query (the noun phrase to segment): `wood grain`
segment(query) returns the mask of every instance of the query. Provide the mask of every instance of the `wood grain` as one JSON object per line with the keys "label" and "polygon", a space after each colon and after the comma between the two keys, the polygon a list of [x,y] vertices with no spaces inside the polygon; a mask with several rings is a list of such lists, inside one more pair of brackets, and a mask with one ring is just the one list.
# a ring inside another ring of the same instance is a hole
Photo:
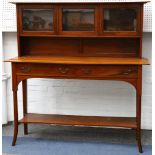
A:
{"label": "wood grain", "polygon": [[32,55],[33,56],[39,55],[48,56],[93,56],[112,57],[137,57],[138,55],[140,41],[139,43],[139,38],[88,38],[67,38],[61,37],[63,38],[41,37],[20,37],[20,43],[22,48],[21,48],[20,52],[22,56]]}
{"label": "wood grain", "polygon": [[50,124],[65,125],[69,125],[86,126],[109,126],[114,127],[112,126],[119,127],[131,128],[135,128],[137,127],[136,122],[136,118],[134,117],[110,117],[92,116],[84,116],[66,115],[57,115],[41,114],[37,114],[29,113],[22,119],[18,122],[25,123],[43,124]]}
{"label": "wood grain", "polygon": [[136,78],[137,76],[138,67],[135,65],[111,65],[106,66],[100,65],[73,65],[47,64],[37,64],[37,65],[33,63],[16,63],[16,73],[18,76],[21,75],[37,75],[35,76],[42,75],[43,77],[48,76],[52,77],[69,78],[85,78],[83,77],[92,78],[105,78],[109,77],[114,78]]}
{"label": "wood grain", "polygon": [[53,56],[54,57],[46,56],[24,56],[22,57],[17,57],[7,60],[5,60],[5,62],[9,62],[24,63],[34,63],[51,64],[83,64],[104,65],[148,65],[149,63],[148,59],[144,58],[116,58],[94,57],[71,57]]}
{"label": "wood grain", "polygon": [[[123,1],[117,2],[112,2],[108,1],[107,3],[106,1],[100,2],[102,1],[96,2],[92,2],[94,1],[90,2],[76,2],[73,4],[85,4],[83,5],[88,4],[123,4],[121,3],[126,4],[130,4],[143,3],[141,4],[151,2],[151,0],[147,0],[145,1],[140,1],[136,2],[132,1],[134,2],[130,1],[122,2]],[[38,2],[40,3],[36,2],[32,2],[20,1],[16,0],[18,1],[9,1],[10,3],[15,4],[25,4],[23,5],[28,4],[41,4],[39,5],[46,4],[53,4],[51,0],[51,2]],[[62,2],[54,2],[54,4],[61,4],[65,5],[66,4],[70,4],[70,2],[64,2],[66,3]]]}

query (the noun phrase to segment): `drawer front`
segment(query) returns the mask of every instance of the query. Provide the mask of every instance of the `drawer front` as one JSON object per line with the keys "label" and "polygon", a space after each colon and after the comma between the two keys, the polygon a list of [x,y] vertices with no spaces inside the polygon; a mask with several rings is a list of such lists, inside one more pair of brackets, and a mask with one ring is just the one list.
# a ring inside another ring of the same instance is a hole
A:
{"label": "drawer front", "polygon": [[74,78],[87,77],[93,78],[110,77],[135,78],[137,75],[137,66],[131,65],[133,66],[127,66],[129,65],[124,66],[120,65],[80,65],[62,65],[44,64],[35,64],[19,63],[21,64],[16,64],[16,73],[19,74],[36,75],[43,76],[62,77]]}

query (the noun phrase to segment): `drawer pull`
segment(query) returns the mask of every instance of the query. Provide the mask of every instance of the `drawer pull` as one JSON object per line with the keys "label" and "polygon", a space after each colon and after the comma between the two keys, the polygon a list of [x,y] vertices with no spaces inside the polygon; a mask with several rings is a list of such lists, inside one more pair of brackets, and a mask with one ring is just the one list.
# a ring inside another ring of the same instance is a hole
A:
{"label": "drawer pull", "polygon": [[91,74],[92,70],[88,68],[82,68],[83,73],[89,75],[87,74]]}
{"label": "drawer pull", "polygon": [[112,73],[113,77],[115,74],[115,76],[124,75],[128,75],[137,71],[134,69],[129,69],[127,70],[119,73],[113,74]]}
{"label": "drawer pull", "polygon": [[31,68],[27,67],[21,67],[21,71],[26,73],[31,71]]}
{"label": "drawer pull", "polygon": [[134,71],[135,70],[129,69],[127,71],[122,73],[124,75],[128,75]]}
{"label": "drawer pull", "polygon": [[128,69],[128,72],[131,72],[132,70],[133,69]]}
{"label": "drawer pull", "polygon": [[69,68],[65,68],[59,67],[58,69],[60,73],[65,74],[67,74],[69,70]]}
{"label": "drawer pull", "polygon": [[124,72],[123,75],[128,75],[130,73],[128,72]]}

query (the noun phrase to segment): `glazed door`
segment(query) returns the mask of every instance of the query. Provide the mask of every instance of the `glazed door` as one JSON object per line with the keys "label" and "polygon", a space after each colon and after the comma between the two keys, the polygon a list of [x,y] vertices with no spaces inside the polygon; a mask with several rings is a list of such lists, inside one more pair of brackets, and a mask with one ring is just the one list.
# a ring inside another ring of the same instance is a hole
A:
{"label": "glazed door", "polygon": [[19,10],[20,14],[20,34],[23,35],[31,35],[35,36],[40,35],[49,35],[56,34],[56,10],[54,6],[48,5],[23,5],[25,6],[20,6]]}
{"label": "glazed door", "polygon": [[59,10],[60,16],[60,20],[59,31],[61,35],[78,35],[82,36],[85,35],[97,35],[97,18],[96,13],[97,15],[97,10],[95,6],[73,5],[64,5],[66,6],[61,6]]}
{"label": "glazed door", "polygon": [[103,7],[101,13],[102,20],[101,21],[101,30],[103,31],[100,33],[106,36],[138,36],[139,34],[140,29],[139,25],[140,21],[140,8],[137,6],[130,6],[130,5],[127,7],[120,5],[115,5],[111,6],[106,5],[104,6]]}

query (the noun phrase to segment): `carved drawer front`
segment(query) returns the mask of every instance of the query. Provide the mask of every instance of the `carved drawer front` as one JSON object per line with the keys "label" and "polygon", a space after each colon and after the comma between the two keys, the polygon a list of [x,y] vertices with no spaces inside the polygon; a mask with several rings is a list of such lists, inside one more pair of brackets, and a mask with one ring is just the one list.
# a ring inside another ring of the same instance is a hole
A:
{"label": "carved drawer front", "polygon": [[72,77],[76,78],[85,77],[94,77],[98,78],[103,77],[120,77],[125,78],[123,77],[131,78],[135,78],[137,75],[137,67],[132,65],[133,66],[127,66],[129,65],[124,66],[120,65],[81,65],[64,65],[46,64],[29,64],[23,63],[21,64],[17,64],[17,71],[16,69],[17,74],[36,75],[44,76],[63,77]]}

